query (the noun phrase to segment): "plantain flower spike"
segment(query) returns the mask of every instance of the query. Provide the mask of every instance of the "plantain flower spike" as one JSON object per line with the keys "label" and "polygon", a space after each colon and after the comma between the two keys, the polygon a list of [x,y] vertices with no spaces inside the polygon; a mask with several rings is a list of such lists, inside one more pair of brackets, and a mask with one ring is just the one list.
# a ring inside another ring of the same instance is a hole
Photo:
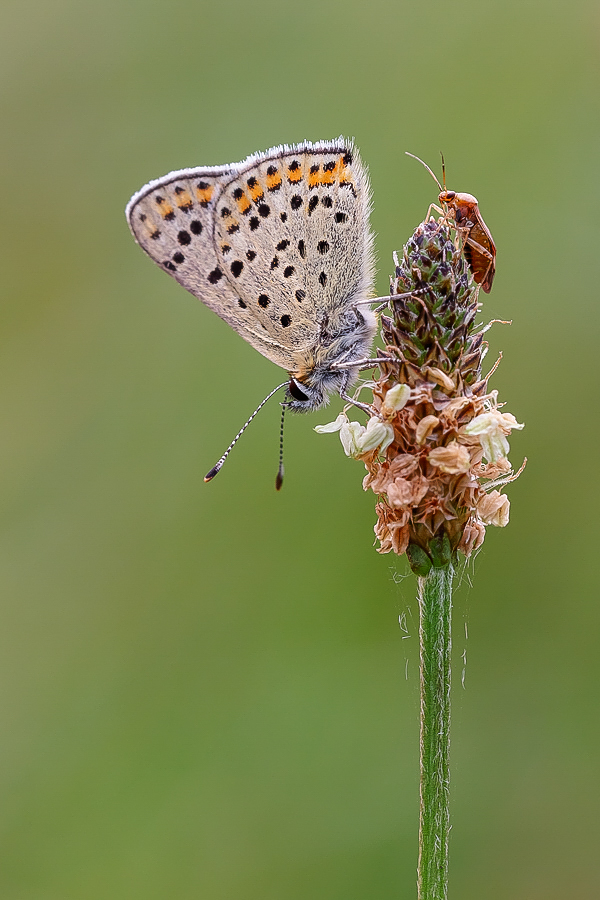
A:
{"label": "plantain flower spike", "polygon": [[443,217],[422,222],[404,248],[400,262],[394,253],[395,275],[391,280],[391,316],[382,316],[382,338],[386,348],[378,352],[380,377],[368,385],[373,392],[372,415],[365,427],[341,414],[334,424],[316,427],[321,434],[338,430],[346,455],[362,460],[368,471],[362,486],[377,494],[375,532],[381,553],[407,554],[414,573],[424,576],[432,566],[445,566],[457,551],[468,557],[482,545],[487,524],[503,527],[508,523],[510,503],[500,489],[516,477],[507,458],[511,430],[524,428],[511,414],[500,411],[496,391],[488,391],[489,374],[482,376],[482,363],[485,353],[484,330],[476,326],[479,287],[474,280],[460,242],[454,240],[450,225]]}

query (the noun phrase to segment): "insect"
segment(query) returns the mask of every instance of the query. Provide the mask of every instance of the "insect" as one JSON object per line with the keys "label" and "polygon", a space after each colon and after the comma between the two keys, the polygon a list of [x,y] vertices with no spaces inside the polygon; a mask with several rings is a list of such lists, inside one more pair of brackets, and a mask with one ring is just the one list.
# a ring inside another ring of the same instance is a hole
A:
{"label": "insect", "polygon": [[491,234],[480,213],[477,199],[471,194],[446,190],[445,171],[445,164],[442,156],[443,188],[429,166],[411,153],[406,153],[422,163],[432,176],[440,189],[439,202],[446,208],[442,210],[434,206],[437,211],[453,219],[457,231],[463,238],[463,251],[476,283],[481,285],[484,292],[490,293],[495,273],[496,248]]}
{"label": "insect", "polygon": [[179,170],[149,183],[132,197],[125,212],[133,235],[145,252],[163,269],[224,320],[265,357],[289,372],[289,408],[297,412],[314,410],[323,405],[331,393],[338,392],[343,398],[359,372],[348,364],[366,357],[377,327],[377,317],[368,305],[373,283],[373,236],[369,224],[370,190],[367,172],[352,142],[342,139],[277,147],[230,165]]}
{"label": "insect", "polygon": [[[371,412],[347,393],[365,362],[379,321],[370,306],[374,274],[373,236],[369,222],[371,195],[367,171],[351,141],[343,139],[280,146],[252,155],[238,164],[177,170],[147,184],[130,199],[125,212],[135,240],[156,263],[232,327],[261,354],[288,372],[289,379],[277,388],[287,387],[285,407],[297,412],[312,411],[327,403],[332,392]],[[205,479],[214,478],[237,439],[268,398],[264,400]],[[283,469],[280,461],[279,488]]]}

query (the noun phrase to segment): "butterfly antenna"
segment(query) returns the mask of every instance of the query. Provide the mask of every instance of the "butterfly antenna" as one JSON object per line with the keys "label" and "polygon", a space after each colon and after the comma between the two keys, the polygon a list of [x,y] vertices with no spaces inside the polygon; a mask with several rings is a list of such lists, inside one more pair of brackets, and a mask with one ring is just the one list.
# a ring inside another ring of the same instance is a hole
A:
{"label": "butterfly antenna", "polygon": [[243,433],[258,413],[272,396],[280,389],[287,386],[288,382],[286,381],[275,388],[266,396],[248,419],[232,441],[224,453],[213,468],[204,476],[204,481],[209,482],[218,474],[229,454]]}
{"label": "butterfly antenna", "polygon": [[[406,150],[406,155],[410,156],[418,161],[425,167],[432,177],[438,186],[440,191],[445,190],[445,186],[443,189],[438,179],[430,167],[422,160],[418,157],[411,153]],[[444,175],[444,185],[445,183],[445,173]]]}
{"label": "butterfly antenna", "polygon": [[283,483],[284,475],[283,453],[284,445],[284,420],[287,404],[283,402],[282,407],[282,411],[280,425],[279,459],[279,466],[275,484],[277,492],[281,489]]}

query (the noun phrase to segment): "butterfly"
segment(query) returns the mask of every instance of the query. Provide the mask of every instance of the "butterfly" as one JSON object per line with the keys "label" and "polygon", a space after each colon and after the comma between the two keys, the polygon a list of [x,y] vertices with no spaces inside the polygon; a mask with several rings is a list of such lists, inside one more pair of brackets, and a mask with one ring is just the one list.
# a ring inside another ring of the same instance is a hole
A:
{"label": "butterfly", "polygon": [[348,390],[370,350],[379,320],[370,307],[374,276],[373,234],[369,222],[371,195],[368,174],[352,141],[341,138],[331,141],[278,146],[228,165],[177,170],[147,184],[130,199],[125,212],[134,238],[151,259],[241,335],[250,345],[289,374],[287,407],[297,412],[314,410],[326,404],[332,392],[349,401]]}

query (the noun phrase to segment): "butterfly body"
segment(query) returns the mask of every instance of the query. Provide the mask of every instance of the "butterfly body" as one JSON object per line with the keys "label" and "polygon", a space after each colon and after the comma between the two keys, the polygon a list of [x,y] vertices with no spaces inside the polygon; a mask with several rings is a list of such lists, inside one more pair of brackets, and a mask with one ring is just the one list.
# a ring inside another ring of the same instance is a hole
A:
{"label": "butterfly body", "polygon": [[359,372],[348,365],[368,355],[377,326],[377,317],[364,303],[371,296],[373,281],[373,238],[369,223],[370,191],[367,172],[351,142],[343,140],[276,147],[232,165],[178,170],[146,185],[128,203],[126,214],[133,236],[151,258],[232,327],[261,354],[290,373],[290,409],[304,411],[320,408],[333,392],[343,393]]}

